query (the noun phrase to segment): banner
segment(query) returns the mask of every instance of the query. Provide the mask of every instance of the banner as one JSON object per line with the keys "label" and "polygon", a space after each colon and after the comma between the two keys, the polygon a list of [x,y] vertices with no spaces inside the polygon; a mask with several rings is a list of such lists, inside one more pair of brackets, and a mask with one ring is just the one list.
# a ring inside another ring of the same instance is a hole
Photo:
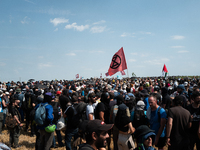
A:
{"label": "banner", "polygon": [[128,68],[127,67],[125,56],[123,49],[123,47],[117,52],[116,52],[112,58],[112,59],[108,72],[109,76],[111,76],[117,72],[120,71],[122,71]]}
{"label": "banner", "polygon": [[76,74],[75,78],[76,77],[77,80],[79,78],[79,74]]}

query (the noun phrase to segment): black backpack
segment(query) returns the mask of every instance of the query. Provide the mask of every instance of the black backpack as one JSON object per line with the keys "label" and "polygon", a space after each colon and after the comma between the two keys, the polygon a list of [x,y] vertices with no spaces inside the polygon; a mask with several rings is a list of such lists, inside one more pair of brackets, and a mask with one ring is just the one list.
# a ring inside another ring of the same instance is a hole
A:
{"label": "black backpack", "polygon": [[144,110],[135,110],[134,114],[134,118],[132,122],[134,128],[135,127],[136,128],[140,126],[141,125],[147,125],[148,124],[148,120],[144,112]]}

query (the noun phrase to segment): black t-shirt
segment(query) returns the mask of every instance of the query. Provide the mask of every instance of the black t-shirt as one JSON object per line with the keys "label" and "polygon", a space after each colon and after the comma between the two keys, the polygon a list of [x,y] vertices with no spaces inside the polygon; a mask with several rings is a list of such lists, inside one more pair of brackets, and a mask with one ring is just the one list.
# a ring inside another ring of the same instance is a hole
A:
{"label": "black t-shirt", "polygon": [[162,104],[166,104],[165,109],[169,109],[171,104],[171,99],[169,95],[167,94],[163,96],[162,100]]}
{"label": "black t-shirt", "polygon": [[189,140],[188,135],[188,131],[189,133],[188,126],[187,128],[189,122],[191,122],[191,116],[189,111],[180,106],[176,106],[169,109],[168,113],[168,117],[171,117],[173,120],[171,133],[170,137],[171,145],[178,146],[184,146],[184,144],[188,144],[187,141]]}
{"label": "black t-shirt", "polygon": [[122,119],[118,122],[116,120],[115,124],[117,128],[121,131],[126,132],[129,130],[129,127],[127,126],[131,121],[130,117],[126,116],[120,118]]}
{"label": "black t-shirt", "polygon": [[21,117],[19,113],[18,108],[14,106],[10,106],[9,109],[9,114],[10,112],[13,117],[16,116],[17,116],[17,117],[20,121]]}
{"label": "black t-shirt", "polygon": [[110,115],[110,111],[109,104],[107,105],[101,102],[100,104],[99,102],[95,109],[95,119],[100,119],[99,113],[102,111],[103,113],[104,111],[104,122],[108,124],[109,122],[110,124],[109,119]]}
{"label": "black t-shirt", "polygon": [[63,112],[65,111],[67,107],[67,103],[70,102],[69,98],[67,96],[63,95],[62,94],[59,98],[59,102]]}
{"label": "black t-shirt", "polygon": [[93,149],[95,148],[91,147],[92,146],[86,143],[84,144],[79,145],[79,150],[95,150]]}
{"label": "black t-shirt", "polygon": [[193,115],[192,124],[192,126],[189,130],[190,135],[194,136],[195,134],[197,137],[197,132],[199,127],[200,115],[200,107],[198,108],[193,108],[192,104],[190,104],[186,109],[191,113],[189,114]]}

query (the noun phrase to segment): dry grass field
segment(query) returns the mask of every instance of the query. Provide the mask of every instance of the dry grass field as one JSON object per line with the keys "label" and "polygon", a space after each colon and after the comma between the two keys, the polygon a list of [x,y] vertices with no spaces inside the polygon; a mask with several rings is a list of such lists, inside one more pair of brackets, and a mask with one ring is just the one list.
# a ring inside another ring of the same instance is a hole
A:
{"label": "dry grass field", "polygon": [[[12,150],[35,150],[35,145],[36,137],[30,137],[30,130],[28,133],[23,130],[21,130],[21,134],[19,138],[19,145],[22,145],[22,147],[16,148],[12,148]],[[9,131],[5,128],[2,133],[4,134],[0,135],[0,142],[5,143],[3,144],[9,145]],[[51,150],[64,150],[67,148],[63,147],[60,147],[56,148],[51,148]],[[62,138],[63,140],[63,144],[64,142],[64,133],[61,132]],[[113,141],[111,141],[111,149],[113,146]],[[167,147],[165,147],[164,150],[167,150]],[[56,146],[58,146],[58,144],[56,141]],[[196,150],[196,147],[193,149]]]}

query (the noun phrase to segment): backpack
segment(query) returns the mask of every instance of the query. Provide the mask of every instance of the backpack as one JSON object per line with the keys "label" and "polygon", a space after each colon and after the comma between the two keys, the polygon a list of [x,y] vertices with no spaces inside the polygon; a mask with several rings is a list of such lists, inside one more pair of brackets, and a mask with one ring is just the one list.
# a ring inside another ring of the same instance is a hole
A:
{"label": "backpack", "polygon": [[75,108],[77,114],[76,114],[79,119],[79,121],[80,123],[87,119],[86,114],[86,110],[87,104],[83,102],[79,103],[75,105],[72,106]]}
{"label": "backpack", "polygon": [[[8,128],[15,128],[13,127],[17,126],[18,123],[14,117],[13,117],[11,113],[7,112],[6,116],[5,123]],[[18,110],[15,108],[15,110],[16,110],[19,117],[19,120],[21,120],[21,116]]]}
{"label": "backpack", "polygon": [[46,110],[45,106],[49,105],[50,104],[45,104],[45,105],[41,103],[40,103],[38,107],[35,112],[35,121],[37,125],[44,125],[44,123],[46,119]]}
{"label": "backpack", "polygon": [[136,128],[140,126],[141,125],[147,125],[148,121],[146,116],[144,110],[135,110],[134,114],[134,118],[132,122],[134,128],[135,127]]}

